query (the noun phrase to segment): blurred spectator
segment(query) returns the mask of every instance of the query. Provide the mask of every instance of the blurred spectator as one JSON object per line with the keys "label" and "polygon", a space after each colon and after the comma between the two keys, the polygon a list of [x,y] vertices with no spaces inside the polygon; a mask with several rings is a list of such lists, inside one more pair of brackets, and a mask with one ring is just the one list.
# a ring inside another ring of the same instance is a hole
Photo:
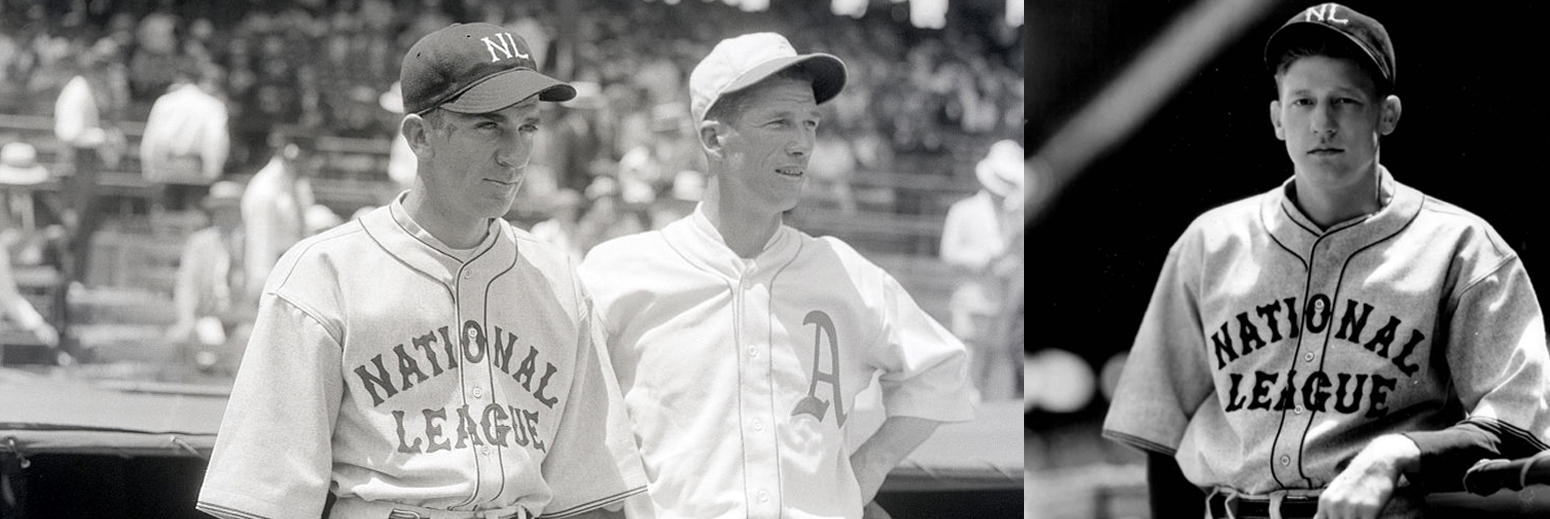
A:
{"label": "blurred spectator", "polygon": [[706,174],[695,170],[681,170],[675,176],[668,196],[658,197],[655,203],[651,206],[650,215],[650,228],[654,230],[661,229],[667,225],[691,214],[701,198],[706,185]]}
{"label": "blurred spectator", "polygon": [[809,162],[807,171],[813,181],[809,185],[818,192],[809,194],[808,196],[836,206],[845,213],[854,213],[857,207],[856,200],[851,188],[851,184],[857,171],[859,164],[854,148],[837,130],[818,132],[811,153],[812,157],[823,157]]}
{"label": "blurred spectator", "polygon": [[[417,159],[397,124],[392,126],[393,139],[391,144],[387,169],[388,176],[397,186],[397,193],[412,188],[417,172]],[[401,82],[394,81],[388,91],[379,96],[379,106],[391,113],[399,115],[394,120],[401,121],[403,113]]]}
{"label": "blurred spectator", "polygon": [[263,280],[251,278],[244,266],[247,241],[242,219],[241,202],[244,196],[244,186],[232,181],[219,181],[212,184],[201,205],[212,224],[189,235],[179,265],[174,293],[176,320],[167,332],[167,340],[178,347],[195,367],[203,371],[216,371],[227,374],[233,373],[255,316],[258,303],[257,292],[249,287],[252,282]]}
{"label": "blurred spectator", "polygon": [[577,243],[584,253],[599,243],[613,238],[643,232],[645,228],[638,214],[627,209],[622,202],[618,182],[611,177],[604,176],[596,178],[584,193],[590,206],[578,222],[576,235]]}
{"label": "blurred spectator", "polygon": [[228,114],[225,103],[216,95],[218,83],[213,70],[199,67],[191,62],[178,66],[178,73],[169,91],[158,98],[152,106],[140,144],[140,160],[144,179],[161,186],[155,205],[161,209],[179,211],[186,209],[199,192],[222,175],[231,144],[227,126]]}
{"label": "blurred spectator", "polygon": [[[20,292],[13,272],[9,254],[0,254],[0,310],[17,327],[34,335],[38,341],[51,348],[59,348],[59,333],[32,305]],[[61,365],[72,363],[72,357],[61,348],[56,355]]]}
{"label": "blurred spectator", "polygon": [[39,199],[47,197],[50,192],[37,190],[36,186],[49,180],[49,172],[38,162],[36,149],[32,145],[20,142],[12,142],[0,148],[0,209],[0,227],[9,232],[34,232],[42,226],[40,219],[47,220],[51,215],[46,214],[48,202]]}
{"label": "blurred spectator", "polygon": [[242,196],[241,213],[247,236],[244,265],[247,271],[250,290],[261,289],[268,274],[283,253],[308,235],[305,211],[314,204],[314,197],[309,178],[312,158],[312,140],[297,128],[285,127],[276,130],[272,135],[271,141],[275,152],[269,163],[254,175]]}
{"label": "blurred spectator", "polygon": [[550,198],[546,210],[548,218],[533,225],[530,231],[537,238],[565,249],[579,263],[586,253],[578,245],[578,219],[582,198],[575,190],[561,189]]}
{"label": "blurred spectator", "polygon": [[982,186],[979,192],[952,205],[947,214],[940,248],[942,259],[966,274],[968,279],[955,290],[949,303],[952,331],[969,346],[973,375],[984,398],[1005,398],[1013,395],[988,394],[984,384],[995,370],[1019,370],[1020,366],[1001,362],[1008,357],[1001,353],[1008,345],[999,343],[1000,330],[995,329],[1006,302],[1005,288],[1009,286],[1021,262],[1021,249],[1012,247],[1012,242],[1021,231],[1024,173],[1023,147],[1008,139],[993,144],[986,156],[976,165],[976,175]]}
{"label": "blurred spectator", "polygon": [[106,168],[116,168],[121,157],[125,141],[116,124],[127,101],[120,68],[112,65],[121,61],[117,44],[104,38],[83,52],[78,59],[78,73],[63,88],[55,102],[55,135],[66,148],[66,155],[72,167],[68,178],[64,181],[62,190],[66,197],[64,219],[71,239],[67,257],[65,282],[84,282],[90,261],[90,240],[106,213],[95,205],[99,173]]}
{"label": "blurred spectator", "polygon": [[321,233],[343,223],[342,218],[330,208],[321,204],[313,204],[306,208],[304,214],[304,223],[306,236],[310,236]]}
{"label": "blurred spectator", "polygon": [[130,74],[129,83],[132,93],[138,98],[151,98],[167,91],[178,74],[178,69],[185,57],[179,55],[180,47],[176,32],[179,21],[178,16],[164,12],[153,12],[141,18],[135,32],[136,45],[128,62]]}

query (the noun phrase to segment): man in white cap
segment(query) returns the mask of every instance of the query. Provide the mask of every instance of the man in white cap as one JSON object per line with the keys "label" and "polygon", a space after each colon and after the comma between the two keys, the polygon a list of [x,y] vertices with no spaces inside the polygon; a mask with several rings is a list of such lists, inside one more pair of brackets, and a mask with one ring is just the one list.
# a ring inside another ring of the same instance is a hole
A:
{"label": "man in white cap", "polygon": [[1023,147],[1010,139],[993,144],[985,158],[976,165],[976,172],[981,188],[976,194],[954,203],[947,212],[940,248],[940,258],[964,274],[966,279],[953,293],[949,306],[952,315],[951,330],[969,345],[973,377],[983,398],[1010,398],[1014,395],[985,385],[998,380],[991,375],[998,369],[1014,378],[1020,369],[1016,361],[1021,358],[1018,352],[1000,356],[1006,344],[991,344],[1002,334],[994,333],[995,322],[1007,300],[1005,290],[1022,259],[1020,248],[1011,247],[1023,223],[1023,202],[1024,166]]}
{"label": "man in white cap", "polygon": [[530,48],[520,37],[494,24],[456,24],[428,34],[409,49],[400,73],[406,115],[400,126],[418,160],[414,186],[385,206],[298,243],[284,255],[266,281],[252,337],[239,369],[198,501],[198,509],[226,519],[323,517],[330,494],[334,497],[327,518],[516,519],[603,516],[625,498],[645,491],[642,471],[592,306],[565,250],[540,241],[502,219],[514,202],[540,125],[540,103],[570,100],[576,92],[568,85],[537,71]]}
{"label": "man in white cap", "polygon": [[[879,510],[871,502],[887,474],[942,423],[972,419],[963,344],[921,310],[893,278],[837,238],[815,238],[783,224],[782,214],[797,206],[820,117],[818,105],[838,95],[847,77],[842,61],[828,54],[798,54],[782,35],[757,32],[724,40],[694,69],[689,79],[694,129],[709,165],[709,180],[694,213],[659,230],[607,241],[590,251],[579,272],[593,293],[608,333],[609,349],[647,469],[649,501],[631,500],[631,517],[692,518],[859,518]],[[852,451],[846,444],[846,423],[856,397],[878,374],[887,418],[876,434]]]}

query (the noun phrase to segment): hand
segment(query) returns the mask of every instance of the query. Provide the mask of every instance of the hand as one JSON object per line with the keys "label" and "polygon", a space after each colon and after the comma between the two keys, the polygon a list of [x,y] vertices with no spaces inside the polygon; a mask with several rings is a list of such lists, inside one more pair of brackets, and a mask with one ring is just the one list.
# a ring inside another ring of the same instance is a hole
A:
{"label": "hand", "polygon": [[864,507],[862,519],[891,519],[891,515],[879,505],[875,501],[871,501]]}
{"label": "hand", "polygon": [[1354,458],[1344,471],[1340,473],[1320,495],[1318,511],[1314,519],[1376,519],[1392,496],[1400,474],[1405,471],[1413,470],[1419,459],[1419,451],[1413,442],[1404,436],[1388,435],[1376,439]]}
{"label": "hand", "polygon": [[51,348],[57,348],[59,344],[59,335],[56,329],[47,323],[43,323],[32,330],[32,331],[39,341]]}

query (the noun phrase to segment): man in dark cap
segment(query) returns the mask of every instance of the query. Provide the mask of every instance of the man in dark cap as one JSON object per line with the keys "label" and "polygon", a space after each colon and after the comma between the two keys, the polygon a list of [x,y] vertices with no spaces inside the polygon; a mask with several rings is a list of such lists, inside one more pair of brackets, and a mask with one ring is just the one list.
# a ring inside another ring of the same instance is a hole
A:
{"label": "man in dark cap", "polygon": [[1203,502],[1212,517],[1412,518],[1424,515],[1426,492],[1458,490],[1465,470],[1482,458],[1523,458],[1546,448],[1550,367],[1541,308],[1519,257],[1485,220],[1400,183],[1379,161],[1380,138],[1394,131],[1401,115],[1393,46],[1381,23],[1339,4],[1326,3],[1301,11],[1270,37],[1264,59],[1274,76],[1277,96],[1269,105],[1270,122],[1292,161],[1293,176],[1266,193],[1211,210],[1195,220],[1169,252],[1104,425],[1104,436],[1147,452],[1154,513],[1199,518]]}
{"label": "man in dark cap", "polygon": [[252,337],[238,373],[199,500],[199,509],[221,517],[319,517],[329,493],[335,496],[330,518],[477,518],[588,517],[619,508],[621,499],[644,491],[644,479],[589,297],[575,277],[568,254],[503,221],[522,181],[539,124],[540,103],[572,99],[574,88],[538,72],[527,44],[515,34],[491,24],[453,25],[423,37],[406,54],[400,76],[406,115],[400,127],[418,161],[414,185],[385,207],[298,243],[281,258],[266,281]]}

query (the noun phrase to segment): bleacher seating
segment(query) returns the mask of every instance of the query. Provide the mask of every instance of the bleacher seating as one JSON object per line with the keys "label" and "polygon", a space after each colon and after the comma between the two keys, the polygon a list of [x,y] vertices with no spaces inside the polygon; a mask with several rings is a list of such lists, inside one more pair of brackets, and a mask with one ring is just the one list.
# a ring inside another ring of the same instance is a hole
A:
{"label": "bleacher seating", "polygon": [[[92,277],[70,294],[72,325],[81,343],[105,360],[155,360],[171,353],[160,345],[162,332],[173,320],[171,295],[184,240],[204,222],[198,213],[161,213],[153,221],[149,202],[156,189],[138,172],[138,143],[144,124],[120,124],[129,142],[119,169],[101,173],[102,209],[115,215],[94,238]],[[942,227],[949,204],[979,189],[966,165],[945,161],[926,169],[944,174],[913,174],[878,171],[859,172],[846,180],[858,201],[853,212],[822,203],[806,204],[791,213],[789,223],[811,234],[841,237],[895,276],[927,312],[945,323],[948,318],[947,303],[963,275],[936,258]],[[347,219],[357,209],[387,202],[399,189],[385,175],[390,142],[385,139],[321,137],[314,141],[321,169],[311,177],[316,200]],[[65,166],[48,117],[0,114],[0,142],[23,141],[38,147],[40,161],[51,169]],[[0,341],[13,345],[11,361],[39,354],[38,347],[0,326]],[[20,283],[46,305],[42,291],[57,284],[42,274],[18,274]],[[252,172],[238,172],[225,178],[246,182]],[[822,180],[808,192],[824,193]],[[42,189],[59,189],[57,179]]]}

